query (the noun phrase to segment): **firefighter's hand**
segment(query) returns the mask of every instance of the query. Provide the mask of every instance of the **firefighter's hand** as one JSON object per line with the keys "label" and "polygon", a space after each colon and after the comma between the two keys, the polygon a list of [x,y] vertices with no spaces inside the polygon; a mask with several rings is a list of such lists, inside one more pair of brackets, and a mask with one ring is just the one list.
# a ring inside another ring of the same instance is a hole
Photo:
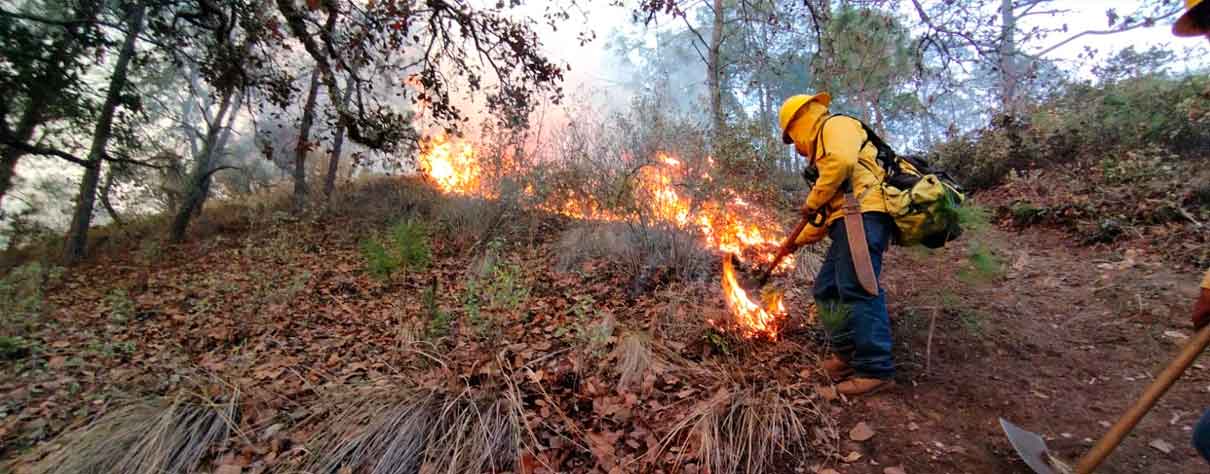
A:
{"label": "firefighter's hand", "polygon": [[1194,308],[1192,319],[1195,328],[1200,329],[1210,323],[1210,289],[1202,288],[1200,296]]}
{"label": "firefighter's hand", "polygon": [[800,208],[800,214],[803,219],[811,219],[814,215],[818,213],[818,210],[809,207],[805,205]]}

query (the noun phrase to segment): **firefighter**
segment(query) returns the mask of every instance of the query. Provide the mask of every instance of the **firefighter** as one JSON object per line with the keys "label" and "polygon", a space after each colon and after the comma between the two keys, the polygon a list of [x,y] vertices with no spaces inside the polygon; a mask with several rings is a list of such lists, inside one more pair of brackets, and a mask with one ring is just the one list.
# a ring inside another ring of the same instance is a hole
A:
{"label": "firefighter", "polygon": [[813,292],[834,353],[822,365],[836,384],[835,391],[849,396],[873,393],[894,386],[895,365],[892,354],[892,337],[884,292],[877,280],[882,268],[882,256],[891,242],[894,223],[887,212],[887,200],[880,187],[885,173],[878,164],[876,147],[868,139],[861,122],[851,117],[829,114],[830,97],[825,91],[814,95],[795,95],[785,101],[778,114],[784,142],[810,161],[808,166],[817,171],[817,177],[801,209],[803,216],[813,221],[795,240],[801,246],[822,240],[826,234],[832,241],[815,281]]}

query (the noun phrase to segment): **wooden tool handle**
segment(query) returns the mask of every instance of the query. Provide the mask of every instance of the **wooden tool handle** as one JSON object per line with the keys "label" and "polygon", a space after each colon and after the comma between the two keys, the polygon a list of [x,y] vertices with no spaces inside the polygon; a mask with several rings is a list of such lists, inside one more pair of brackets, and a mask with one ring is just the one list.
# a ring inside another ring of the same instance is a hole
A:
{"label": "wooden tool handle", "polygon": [[758,280],[760,286],[763,286],[784,257],[790,253],[794,248],[795,242],[807,225],[810,219],[807,217],[803,217],[782,244],[779,248],[778,252],[766,270]]}
{"label": "wooden tool handle", "polygon": [[1199,330],[1193,338],[1185,345],[1177,356],[1146,389],[1141,396],[1120,418],[1080,461],[1076,469],[1077,474],[1090,474],[1109,456],[1125,437],[1196,359],[1199,354],[1210,344],[1210,325]]}

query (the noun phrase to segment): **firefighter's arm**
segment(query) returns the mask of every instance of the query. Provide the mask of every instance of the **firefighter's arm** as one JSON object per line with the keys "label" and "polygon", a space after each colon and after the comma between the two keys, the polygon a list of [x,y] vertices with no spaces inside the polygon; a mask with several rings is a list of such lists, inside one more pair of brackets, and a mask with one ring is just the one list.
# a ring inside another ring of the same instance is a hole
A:
{"label": "firefighter's arm", "polygon": [[849,120],[831,120],[825,123],[820,139],[825,153],[816,159],[815,163],[819,173],[819,177],[806,200],[804,210],[817,211],[827,205],[835,197],[844,181],[850,177],[853,167],[857,165],[859,149],[861,142],[860,137],[853,131]]}

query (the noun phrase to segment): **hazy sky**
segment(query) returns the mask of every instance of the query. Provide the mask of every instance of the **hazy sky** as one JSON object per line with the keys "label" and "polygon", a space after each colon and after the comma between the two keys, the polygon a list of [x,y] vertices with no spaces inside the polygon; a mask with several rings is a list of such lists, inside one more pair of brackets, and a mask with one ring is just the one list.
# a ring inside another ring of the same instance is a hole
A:
{"label": "hazy sky", "polygon": [[[542,31],[543,44],[554,58],[571,66],[572,72],[569,77],[569,90],[581,87],[607,87],[625,78],[619,75],[624,73],[610,66],[612,59],[607,48],[608,39],[617,28],[636,30],[640,28],[630,23],[630,12],[627,8],[609,6],[604,2],[595,2],[587,13],[587,25],[583,16],[573,15],[569,25],[556,32]],[[1154,45],[1167,44],[1178,50],[1191,49],[1189,62],[1177,67],[1205,65],[1210,42],[1200,38],[1176,38],[1170,34],[1171,21],[1149,28],[1142,28],[1112,35],[1087,35],[1063,46],[1049,55],[1053,59],[1071,61],[1070,67],[1079,67],[1074,62],[1087,46],[1096,48],[1102,56],[1132,45],[1138,50],[1144,50]],[[1055,2],[1063,8],[1070,9],[1070,13],[1053,16],[1031,17],[1032,21],[1058,26],[1066,23],[1071,32],[1106,29],[1108,25],[1106,10],[1113,8],[1123,15],[1135,10],[1141,2],[1128,0],[1081,1]],[[585,28],[592,28],[597,34],[597,40],[581,48],[575,36]],[[1066,37],[1061,34],[1056,34],[1036,44],[1038,48],[1048,47]],[[911,10],[900,12],[911,21],[916,19]]]}

